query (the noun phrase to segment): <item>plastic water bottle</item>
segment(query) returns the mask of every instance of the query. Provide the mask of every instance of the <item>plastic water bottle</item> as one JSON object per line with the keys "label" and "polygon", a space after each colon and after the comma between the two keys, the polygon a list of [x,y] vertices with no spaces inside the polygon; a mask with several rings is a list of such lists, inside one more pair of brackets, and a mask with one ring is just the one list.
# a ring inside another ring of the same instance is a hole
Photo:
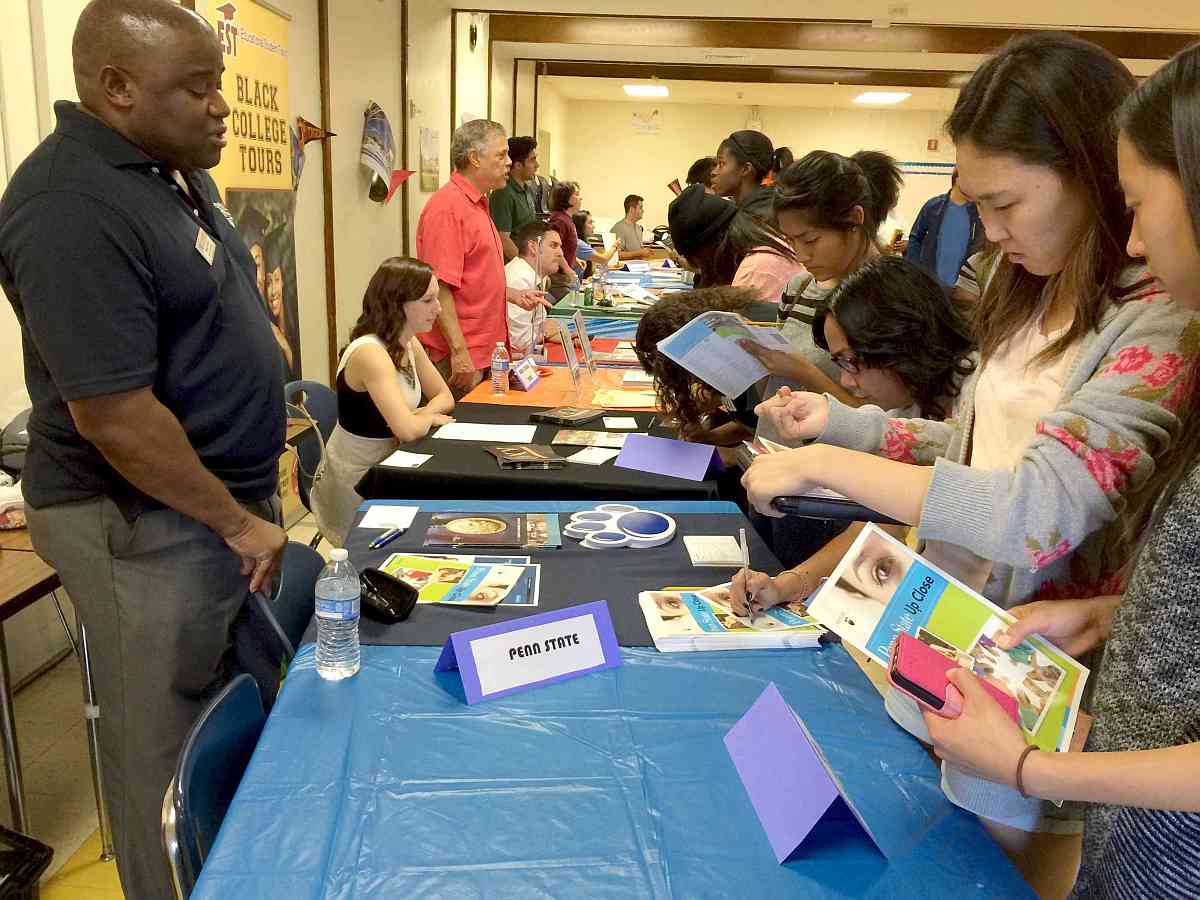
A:
{"label": "plastic water bottle", "polygon": [[503,342],[497,342],[491,358],[491,391],[493,396],[503,396],[508,394],[509,384],[510,358]]}
{"label": "plastic water bottle", "polygon": [[360,588],[359,575],[347,558],[347,550],[335,547],[330,553],[330,561],[322,570],[316,582],[316,605],[317,629],[316,668],[319,675],[326,680],[338,680],[354,675],[360,669],[359,625],[360,611]]}
{"label": "plastic water bottle", "polygon": [[606,271],[599,271],[594,278],[594,297],[595,305],[600,306],[609,306],[609,290]]}

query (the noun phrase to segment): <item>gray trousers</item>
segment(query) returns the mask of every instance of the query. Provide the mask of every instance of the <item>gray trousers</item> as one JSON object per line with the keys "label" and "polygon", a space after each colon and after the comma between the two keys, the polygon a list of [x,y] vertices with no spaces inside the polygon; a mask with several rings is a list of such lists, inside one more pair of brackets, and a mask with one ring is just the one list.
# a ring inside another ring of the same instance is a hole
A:
{"label": "gray trousers", "polygon": [[[197,521],[172,510],[149,511],[130,524],[111,500],[101,498],[25,511],[34,548],[57,572],[88,632],[94,682],[100,710],[100,757],[122,888],[127,900],[168,900],[174,895],[162,845],[160,824],[162,800],[187,732],[209,699],[235,674],[230,628],[247,595],[248,577],[240,574],[239,559],[216,533]],[[277,523],[281,520],[278,497],[245,506],[251,513]]]}

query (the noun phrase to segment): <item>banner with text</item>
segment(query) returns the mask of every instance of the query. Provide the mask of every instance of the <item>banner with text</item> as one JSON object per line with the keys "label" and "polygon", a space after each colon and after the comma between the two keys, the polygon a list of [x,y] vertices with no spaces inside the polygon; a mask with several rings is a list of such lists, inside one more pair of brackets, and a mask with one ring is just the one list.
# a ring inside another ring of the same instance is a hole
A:
{"label": "banner with text", "polygon": [[256,262],[258,286],[278,344],[286,380],[298,379],[301,373],[293,214],[295,202],[288,93],[287,19],[249,0],[223,2],[211,0],[208,16],[222,47],[225,69],[222,81],[223,94],[232,111],[227,121],[227,143],[218,166],[210,171]]}

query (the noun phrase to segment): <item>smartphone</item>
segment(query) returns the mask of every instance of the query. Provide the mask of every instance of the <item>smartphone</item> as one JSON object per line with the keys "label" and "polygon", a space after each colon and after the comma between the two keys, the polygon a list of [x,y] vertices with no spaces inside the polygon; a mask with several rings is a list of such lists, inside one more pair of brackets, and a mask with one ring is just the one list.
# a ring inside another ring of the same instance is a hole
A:
{"label": "smartphone", "polygon": [[[888,680],[897,689],[913,698],[920,706],[946,718],[956,718],[962,711],[962,695],[948,680],[947,673],[959,664],[946,657],[929,645],[906,633],[901,633],[893,645],[888,667]],[[981,679],[981,684],[996,700],[1014,722],[1020,723],[1017,700],[987,680]]]}

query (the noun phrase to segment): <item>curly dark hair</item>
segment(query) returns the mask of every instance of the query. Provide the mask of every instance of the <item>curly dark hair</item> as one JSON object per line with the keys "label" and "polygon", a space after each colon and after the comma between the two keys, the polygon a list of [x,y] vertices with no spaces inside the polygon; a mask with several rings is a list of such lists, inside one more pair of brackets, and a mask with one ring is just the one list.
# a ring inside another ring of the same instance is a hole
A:
{"label": "curly dark hair", "polygon": [[658,351],[657,344],[703,313],[716,310],[737,312],[756,299],[754,293],[745,289],[722,286],[666,295],[646,312],[639,324],[635,340],[635,353],[644,370],[652,375],[664,412],[678,419],[684,428],[698,426],[704,417],[714,412],[721,405],[721,396],[690,373]]}
{"label": "curly dark hair", "polygon": [[430,266],[417,259],[402,257],[391,257],[382,262],[370,281],[364,295],[362,312],[350,332],[350,340],[373,333],[382,340],[395,365],[399,368],[404,362],[406,348],[400,337],[407,322],[403,304],[420,299],[425,293],[434,274]]}
{"label": "curly dark hair", "polygon": [[832,314],[856,356],[869,368],[892,369],[912,394],[923,418],[946,419],[966,377],[976,368],[970,322],[960,302],[929,273],[899,256],[882,256],[869,261],[845,277],[829,295],[813,321],[814,342],[828,352],[823,329],[826,316]]}

